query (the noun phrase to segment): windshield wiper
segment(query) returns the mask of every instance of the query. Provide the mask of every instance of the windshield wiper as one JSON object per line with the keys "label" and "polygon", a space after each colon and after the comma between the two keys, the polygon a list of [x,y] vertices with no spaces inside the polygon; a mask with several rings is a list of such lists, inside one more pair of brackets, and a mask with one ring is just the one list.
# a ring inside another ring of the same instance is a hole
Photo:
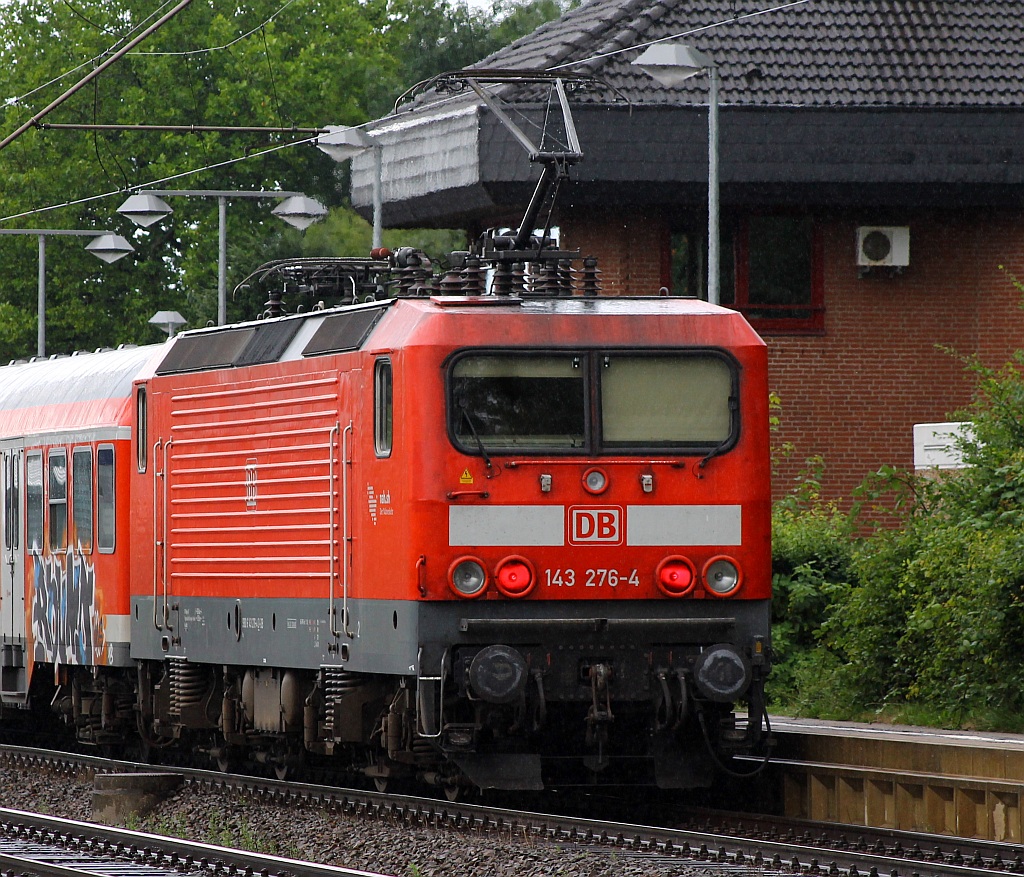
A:
{"label": "windshield wiper", "polygon": [[728,401],[730,413],[730,436],[724,441],[710,449],[697,465],[697,472],[701,471],[712,458],[719,455],[732,446],[732,436],[735,432],[735,428],[736,412],[738,408],[738,399],[734,396],[730,396]]}
{"label": "windshield wiper", "polygon": [[468,408],[467,401],[463,398],[459,404],[464,419],[468,427],[488,470],[493,468],[492,462],[476,429],[472,418],[469,413]]}

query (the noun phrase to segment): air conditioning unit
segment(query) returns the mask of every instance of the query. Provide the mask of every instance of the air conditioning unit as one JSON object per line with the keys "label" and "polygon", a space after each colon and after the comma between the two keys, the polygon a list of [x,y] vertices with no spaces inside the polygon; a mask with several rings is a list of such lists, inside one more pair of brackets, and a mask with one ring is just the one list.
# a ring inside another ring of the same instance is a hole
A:
{"label": "air conditioning unit", "polygon": [[909,265],[909,226],[861,226],[856,229],[857,257],[857,265],[861,267],[883,266],[902,267]]}

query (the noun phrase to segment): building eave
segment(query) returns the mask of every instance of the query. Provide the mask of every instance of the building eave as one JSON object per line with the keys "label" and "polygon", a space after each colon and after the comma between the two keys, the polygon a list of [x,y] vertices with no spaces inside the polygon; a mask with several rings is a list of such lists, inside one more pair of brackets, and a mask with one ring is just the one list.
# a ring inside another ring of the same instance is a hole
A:
{"label": "building eave", "polygon": [[[720,173],[723,203],[780,203],[869,205],[902,204],[1019,204],[1024,202],[1024,108],[728,107],[720,110]],[[384,223],[391,227],[485,224],[523,209],[540,171],[496,117],[479,105],[466,105],[444,111],[418,112],[381,121],[371,132],[383,143]],[[699,107],[625,107],[585,105],[573,109],[585,157],[575,168],[562,207],[630,203],[661,210],[699,204],[707,197],[706,110]],[[364,155],[353,161],[353,204],[365,215],[371,204],[373,158]],[[543,109],[525,110],[539,124]]]}

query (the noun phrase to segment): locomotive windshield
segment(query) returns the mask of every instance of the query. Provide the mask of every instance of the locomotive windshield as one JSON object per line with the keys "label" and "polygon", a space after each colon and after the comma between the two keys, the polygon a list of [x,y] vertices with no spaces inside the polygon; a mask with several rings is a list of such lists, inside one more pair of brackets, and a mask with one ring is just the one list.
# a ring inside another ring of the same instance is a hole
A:
{"label": "locomotive windshield", "polygon": [[600,370],[602,444],[606,447],[665,447],[719,445],[729,440],[732,428],[730,401],[732,393],[732,370],[724,359],[711,356],[638,356],[617,354],[603,356]]}
{"label": "locomotive windshield", "polygon": [[704,451],[723,447],[731,441],[737,426],[734,407],[736,372],[729,359],[714,353],[642,353],[628,352],[549,354],[526,353],[486,353],[460,355],[451,366],[449,385],[449,428],[456,445],[468,453],[503,451],[563,452],[605,450],[612,452],[664,449]]}
{"label": "locomotive windshield", "polygon": [[475,355],[461,358],[453,368],[451,386],[452,393],[453,431],[459,443],[470,447],[532,449],[571,449],[584,447],[585,423],[585,382],[580,356],[541,356]]}

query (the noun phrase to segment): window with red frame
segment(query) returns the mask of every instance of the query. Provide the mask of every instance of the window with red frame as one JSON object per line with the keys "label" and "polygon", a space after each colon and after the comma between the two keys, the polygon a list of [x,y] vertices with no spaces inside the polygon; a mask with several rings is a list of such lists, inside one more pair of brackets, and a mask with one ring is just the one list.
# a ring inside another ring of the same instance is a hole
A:
{"label": "window with red frame", "polygon": [[[757,330],[768,333],[812,333],[824,330],[823,270],[821,238],[813,220],[807,216],[749,216],[730,224],[723,222],[720,234],[721,267],[720,272],[721,304],[740,310]],[[674,294],[706,298],[705,235],[702,231],[684,230],[673,234],[671,244],[671,281]]]}

